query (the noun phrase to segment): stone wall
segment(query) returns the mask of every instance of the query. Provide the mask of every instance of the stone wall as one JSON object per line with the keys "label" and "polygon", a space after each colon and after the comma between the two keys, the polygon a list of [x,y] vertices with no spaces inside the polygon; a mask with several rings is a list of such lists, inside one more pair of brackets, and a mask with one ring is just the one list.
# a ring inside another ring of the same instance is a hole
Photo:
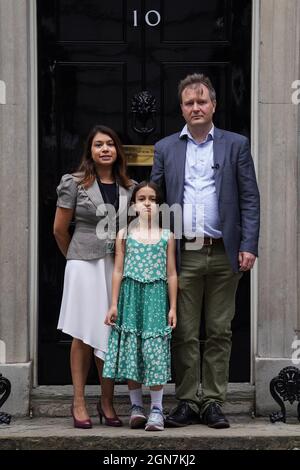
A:
{"label": "stone wall", "polygon": [[260,35],[259,82],[258,169],[261,197],[261,222],[260,255],[258,266],[258,313],[257,336],[258,340],[255,377],[256,387],[256,400],[257,412],[264,414],[270,410],[278,407],[269,394],[269,382],[284,366],[291,365],[292,345],[299,322],[299,264],[298,249],[299,227],[299,183],[298,170],[299,148],[299,107],[292,103],[292,84],[296,79],[300,79],[299,52],[300,0],[260,0]]}
{"label": "stone wall", "polygon": [[30,156],[28,150],[28,44],[27,10],[28,2],[24,0],[0,0],[0,80],[4,82],[5,98],[0,106],[0,242],[0,335],[2,356],[0,360],[0,372],[12,382],[12,394],[4,408],[5,411],[12,411],[16,413],[24,413],[28,411],[29,386],[30,375],[29,370],[29,330],[28,297],[29,290],[28,279],[28,248],[29,236],[28,232],[29,218],[29,178]]}

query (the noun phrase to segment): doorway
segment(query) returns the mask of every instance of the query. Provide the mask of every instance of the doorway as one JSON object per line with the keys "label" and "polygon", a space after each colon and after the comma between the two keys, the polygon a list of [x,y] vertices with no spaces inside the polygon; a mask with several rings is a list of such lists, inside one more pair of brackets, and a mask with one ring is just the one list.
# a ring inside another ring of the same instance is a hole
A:
{"label": "doorway", "polygon": [[[139,181],[149,176],[151,170],[152,146],[157,140],[182,128],[184,124],[179,108],[177,96],[177,84],[187,73],[202,72],[209,75],[216,89],[218,104],[215,119],[215,126],[250,136],[251,50],[251,0],[213,0],[202,2],[171,0],[115,0],[88,0],[81,2],[74,0],[37,0],[38,47],[39,155],[39,331],[38,358],[38,384],[71,384],[69,365],[70,338],[56,329],[61,300],[65,262],[58,250],[52,234],[52,227],[56,204],[56,187],[62,174],[73,171],[77,167],[88,131],[96,123],[102,123],[116,130],[127,149],[131,175]],[[248,382],[250,378],[250,275],[246,273],[241,280],[237,294],[236,313],[233,323],[233,343],[230,367],[230,382]],[[91,373],[90,384],[96,380]],[[143,113],[143,103],[149,113]]]}

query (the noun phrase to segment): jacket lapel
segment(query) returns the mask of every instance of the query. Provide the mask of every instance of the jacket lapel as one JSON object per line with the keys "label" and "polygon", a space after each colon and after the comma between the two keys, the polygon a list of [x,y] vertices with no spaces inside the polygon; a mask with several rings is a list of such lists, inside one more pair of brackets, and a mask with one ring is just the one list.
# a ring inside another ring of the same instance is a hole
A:
{"label": "jacket lapel", "polygon": [[224,163],[226,155],[226,141],[223,133],[220,129],[216,128],[214,130],[213,154],[215,170],[215,179],[216,193],[219,200],[222,177]]}
{"label": "jacket lapel", "polygon": [[[100,190],[98,184],[96,179],[94,182],[89,188],[85,189],[85,191],[87,194],[90,200],[92,201],[96,208],[100,205],[105,203],[104,202],[104,201]],[[119,185],[119,210],[120,214],[123,210],[127,211],[128,198],[128,194],[127,190],[123,187]]]}
{"label": "jacket lapel", "polygon": [[183,202],[184,183],[185,171],[186,156],[187,146],[187,142],[186,138],[181,138],[175,143],[174,148],[174,157],[175,165],[176,169],[177,183],[174,182],[174,186],[176,189],[176,193],[178,194],[179,198],[178,202],[181,203]]}
{"label": "jacket lapel", "polygon": [[127,215],[128,197],[128,192],[124,187],[119,185],[119,214],[120,214],[125,211]]}
{"label": "jacket lapel", "polygon": [[96,209],[99,205],[104,204],[104,201],[96,179],[95,180],[94,182],[89,188],[85,189],[85,191],[92,202],[95,205]]}

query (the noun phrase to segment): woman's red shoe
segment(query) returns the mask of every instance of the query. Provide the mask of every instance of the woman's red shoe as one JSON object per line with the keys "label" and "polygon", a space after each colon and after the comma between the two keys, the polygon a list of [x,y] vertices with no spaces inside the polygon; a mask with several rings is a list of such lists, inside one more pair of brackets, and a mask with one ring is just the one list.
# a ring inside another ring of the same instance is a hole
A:
{"label": "woman's red shoe", "polygon": [[89,418],[84,420],[79,420],[75,417],[74,412],[74,408],[72,404],[71,409],[71,414],[73,418],[74,426],[75,428],[88,429],[92,428],[92,423],[90,419]]}
{"label": "woman's red shoe", "polygon": [[108,426],[118,427],[123,426],[123,422],[116,416],[115,418],[109,418],[106,416],[105,415],[99,403],[97,403],[97,409],[99,416],[100,422],[102,425],[102,421],[104,417],[104,424]]}

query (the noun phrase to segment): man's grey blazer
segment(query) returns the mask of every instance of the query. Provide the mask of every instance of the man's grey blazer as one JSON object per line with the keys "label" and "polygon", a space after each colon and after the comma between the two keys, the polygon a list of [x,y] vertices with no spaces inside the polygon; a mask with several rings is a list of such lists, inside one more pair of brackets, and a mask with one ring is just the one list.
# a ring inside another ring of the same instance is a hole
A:
{"label": "man's grey blazer", "polygon": [[57,190],[58,197],[57,204],[58,207],[74,209],[75,229],[68,250],[66,259],[88,260],[104,258],[106,254],[113,253],[114,249],[115,237],[113,230],[118,227],[120,229],[127,225],[127,216],[129,203],[135,182],[128,190],[119,185],[119,209],[117,215],[112,207],[111,212],[107,212],[107,205],[105,205],[99,188],[96,180],[88,189],[79,184],[80,178],[74,175],[66,174],[62,178]]}
{"label": "man's grey blazer", "polygon": [[[215,174],[215,184],[218,201],[219,212],[225,249],[234,272],[239,272],[238,257],[239,251],[246,251],[258,256],[258,245],[260,218],[260,201],[253,161],[251,156],[249,142],[247,138],[241,135],[216,128],[214,128],[214,136],[213,147]],[[151,180],[160,185],[164,190],[167,204],[170,206],[176,203],[183,205],[183,200],[187,141],[185,137],[180,138],[180,133],[176,133],[161,140],[155,145],[154,154],[154,162],[151,175]],[[177,240],[177,266],[180,267],[180,240]]]}

